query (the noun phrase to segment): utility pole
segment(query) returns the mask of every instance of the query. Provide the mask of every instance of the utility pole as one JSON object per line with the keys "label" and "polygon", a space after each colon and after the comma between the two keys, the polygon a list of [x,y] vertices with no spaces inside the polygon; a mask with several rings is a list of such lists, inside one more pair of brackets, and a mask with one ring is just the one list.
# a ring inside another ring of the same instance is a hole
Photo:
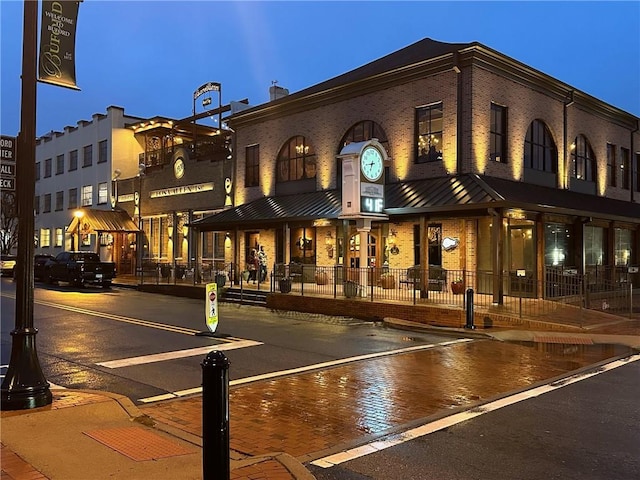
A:
{"label": "utility pole", "polygon": [[34,306],[34,218],[36,123],[36,89],[38,0],[24,0],[24,7],[21,110],[21,117],[16,166],[16,177],[20,187],[17,191],[18,225],[18,255],[16,286],[15,328],[11,333],[12,339],[12,350],[8,369],[1,386],[1,398],[0,409],[5,410],[17,410],[41,407],[52,403],[52,395],[39,363],[36,348],[36,338],[37,330],[34,326],[33,316]]}

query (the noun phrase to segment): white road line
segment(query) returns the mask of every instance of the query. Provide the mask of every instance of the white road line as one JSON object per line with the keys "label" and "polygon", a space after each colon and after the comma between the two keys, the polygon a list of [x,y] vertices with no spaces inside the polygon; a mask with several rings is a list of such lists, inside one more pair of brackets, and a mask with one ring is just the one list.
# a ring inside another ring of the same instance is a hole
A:
{"label": "white road line", "polygon": [[128,358],[97,363],[97,365],[108,368],[119,368],[182,358],[201,355],[204,355],[214,350],[229,350],[262,345],[263,343],[250,340],[240,340],[232,343],[228,343],[217,345],[210,345],[202,347],[181,350]]}
{"label": "white road line", "polygon": [[640,360],[640,353],[626,358],[612,362],[594,370],[573,375],[546,385],[538,387],[476,407],[464,412],[457,413],[401,433],[391,435],[370,443],[316,460],[310,463],[323,468],[330,468],[336,465],[370,454],[443,429],[487,413],[549,392],[633,362]]}
{"label": "white road line", "polygon": [[[460,343],[470,342],[473,339],[465,338],[433,344],[422,345],[389,351],[379,352],[325,362],[291,369],[263,374],[230,381],[228,385],[233,386],[238,385],[295,374],[342,365],[362,360],[394,355],[435,348]],[[143,403],[148,403],[200,393],[202,392],[202,387],[197,387],[191,389],[173,392],[157,396],[138,399]],[[215,351],[215,348],[210,349]]]}

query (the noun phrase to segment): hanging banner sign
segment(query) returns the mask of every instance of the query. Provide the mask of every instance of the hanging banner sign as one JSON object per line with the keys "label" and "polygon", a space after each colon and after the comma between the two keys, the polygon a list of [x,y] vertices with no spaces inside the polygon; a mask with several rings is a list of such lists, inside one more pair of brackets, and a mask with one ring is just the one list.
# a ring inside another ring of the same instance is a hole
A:
{"label": "hanging banner sign", "polygon": [[217,289],[217,283],[207,283],[206,286],[206,310],[205,314],[206,318],[206,323],[207,327],[211,333],[215,333],[218,323],[218,312]]}
{"label": "hanging banner sign", "polygon": [[42,7],[38,80],[38,81],[68,88],[79,90],[76,85],[75,70],[75,45],[76,27],[79,5],[78,1],[50,1],[42,0]]}

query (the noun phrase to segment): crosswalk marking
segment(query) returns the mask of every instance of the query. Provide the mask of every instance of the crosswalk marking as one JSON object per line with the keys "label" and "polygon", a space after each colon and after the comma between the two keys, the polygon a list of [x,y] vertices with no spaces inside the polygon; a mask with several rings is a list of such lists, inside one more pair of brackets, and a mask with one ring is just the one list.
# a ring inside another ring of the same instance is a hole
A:
{"label": "crosswalk marking", "polygon": [[[238,385],[295,374],[332,367],[363,360],[370,359],[428,349],[473,341],[472,339],[467,338],[459,339],[432,344],[421,345],[388,351],[379,352],[351,357],[285,370],[248,377],[230,381],[228,385],[233,386]],[[156,396],[143,398],[138,400],[143,403],[149,403],[201,393],[203,387],[196,387],[191,389],[173,392],[168,393]]]}
{"label": "crosswalk marking", "polygon": [[112,369],[151,363],[188,357],[195,356],[204,355],[214,350],[230,350],[261,345],[264,343],[251,340],[240,340],[228,343],[217,345],[209,345],[202,347],[166,352],[155,354],[133,357],[97,363],[100,366]]}

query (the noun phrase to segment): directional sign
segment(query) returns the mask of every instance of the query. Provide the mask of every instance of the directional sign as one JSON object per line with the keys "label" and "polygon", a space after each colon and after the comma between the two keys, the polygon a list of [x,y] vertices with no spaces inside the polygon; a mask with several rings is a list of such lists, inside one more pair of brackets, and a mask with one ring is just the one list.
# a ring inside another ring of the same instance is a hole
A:
{"label": "directional sign", "polygon": [[0,190],[7,191],[15,191],[15,178],[1,178],[0,181]]}
{"label": "directional sign", "polygon": [[2,135],[0,138],[0,190],[7,191],[15,191],[15,181],[16,167],[15,163],[16,155],[16,138]]}
{"label": "directional sign", "polygon": [[15,162],[16,154],[16,138],[2,135],[0,137],[0,160],[3,164],[6,161],[11,162]]}

